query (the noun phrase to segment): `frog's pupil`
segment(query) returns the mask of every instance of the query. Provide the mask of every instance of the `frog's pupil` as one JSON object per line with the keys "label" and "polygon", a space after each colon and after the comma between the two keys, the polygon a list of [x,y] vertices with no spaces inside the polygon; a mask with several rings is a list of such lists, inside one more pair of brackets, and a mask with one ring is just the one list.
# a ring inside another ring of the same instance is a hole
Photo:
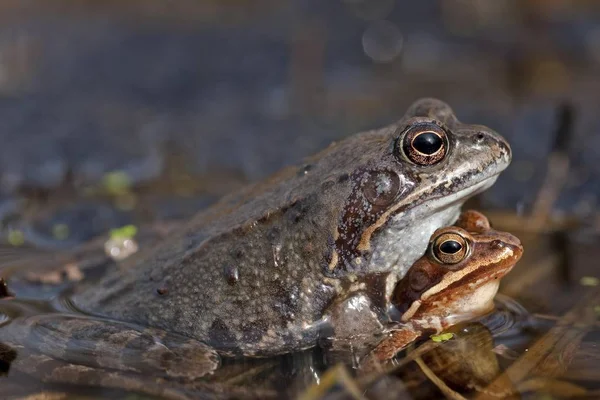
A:
{"label": "frog's pupil", "polygon": [[442,138],[438,135],[432,132],[424,132],[419,134],[413,139],[412,146],[419,152],[427,155],[431,155],[435,153],[442,147],[443,143]]}
{"label": "frog's pupil", "polygon": [[462,245],[458,242],[454,240],[447,240],[440,245],[440,251],[447,254],[454,254],[458,252],[462,249]]}

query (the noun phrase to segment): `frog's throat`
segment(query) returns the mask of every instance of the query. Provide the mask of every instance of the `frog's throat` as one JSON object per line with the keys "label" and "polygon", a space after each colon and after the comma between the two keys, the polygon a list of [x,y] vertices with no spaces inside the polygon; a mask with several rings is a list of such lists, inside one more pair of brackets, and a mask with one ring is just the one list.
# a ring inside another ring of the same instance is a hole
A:
{"label": "frog's throat", "polygon": [[[461,322],[467,321],[490,312],[494,307],[493,299],[498,291],[500,280],[493,280],[480,286],[473,290],[466,291],[464,296],[454,300],[447,304],[433,304],[433,310],[430,315],[425,309],[416,317],[414,316],[424,303],[420,300],[416,300],[411,306],[401,317],[401,321],[412,325],[419,329],[433,329],[439,332],[448,327]],[[443,313],[437,313],[436,310],[443,310]]]}
{"label": "frog's throat", "polygon": [[[429,214],[437,210],[444,209],[457,204],[462,203],[472,196],[484,191],[493,185],[498,177],[498,173],[452,194],[442,195],[429,199],[426,211],[414,213],[413,219],[417,218],[422,214]],[[396,219],[402,216],[407,212],[412,211],[422,203],[420,200],[424,194],[417,192],[408,196],[403,202],[385,212],[378,220],[364,231],[357,247],[358,251],[366,251],[370,250],[371,242],[371,237],[375,231],[381,227],[391,219]],[[410,208],[406,209],[406,204],[410,204]]]}

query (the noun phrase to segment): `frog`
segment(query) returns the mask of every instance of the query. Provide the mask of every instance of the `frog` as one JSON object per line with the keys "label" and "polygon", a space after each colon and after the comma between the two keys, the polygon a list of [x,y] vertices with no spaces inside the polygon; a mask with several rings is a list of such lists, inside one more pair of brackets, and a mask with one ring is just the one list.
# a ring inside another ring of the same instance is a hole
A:
{"label": "frog", "polygon": [[195,216],[182,228],[158,246],[142,251],[119,264],[98,281],[77,284],[69,297],[74,308],[81,313],[163,330],[203,342],[226,357],[267,357],[304,350],[316,346],[330,305],[338,305],[340,299],[351,300],[372,274],[385,274],[387,278],[371,295],[383,299],[389,296],[394,284],[425,251],[430,235],[438,228],[455,222],[463,202],[491,186],[511,161],[511,148],[502,136],[485,126],[460,123],[448,104],[436,99],[420,99],[409,107],[402,119],[386,127],[359,133],[332,144],[300,165],[288,167],[266,179],[234,192]]}
{"label": "frog", "polygon": [[[493,300],[502,278],[511,271],[523,254],[523,247],[516,236],[492,229],[488,219],[478,211],[468,210],[462,213],[455,225],[436,230],[431,237],[425,254],[414,263],[403,278],[398,280],[386,305],[378,304],[365,294],[373,289],[363,285],[352,297],[331,305],[322,320],[322,334],[334,332],[333,346],[322,343],[327,353],[340,350],[340,342],[350,348],[354,356],[360,355],[356,366],[362,374],[377,369],[394,358],[397,353],[425,334],[437,333],[494,310]],[[35,314],[9,324],[9,345],[35,354],[18,358],[15,368],[29,374],[38,374],[47,382],[93,385],[131,390],[149,394],[185,393],[192,394],[199,390],[216,390],[202,383],[200,379],[215,372],[222,365],[218,352],[202,342],[163,330],[107,319],[74,314]],[[393,274],[377,273],[369,278],[375,282]],[[1,339],[7,340],[6,331]]]}
{"label": "frog", "polygon": [[396,354],[422,336],[439,334],[453,326],[487,314],[495,309],[494,298],[499,288],[501,279],[512,270],[522,256],[524,250],[519,238],[509,233],[492,229],[488,219],[482,214],[472,209],[461,214],[455,226],[440,228],[432,236],[426,253],[416,261],[405,276],[396,284],[389,306],[388,312],[394,322],[387,328],[383,338],[379,342],[361,362],[361,369],[366,370],[373,369],[392,360]]}

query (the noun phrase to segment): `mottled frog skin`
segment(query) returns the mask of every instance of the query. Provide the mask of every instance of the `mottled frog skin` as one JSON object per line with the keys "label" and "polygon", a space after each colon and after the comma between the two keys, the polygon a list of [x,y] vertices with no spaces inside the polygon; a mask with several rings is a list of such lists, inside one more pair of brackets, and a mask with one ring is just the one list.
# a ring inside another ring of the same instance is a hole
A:
{"label": "mottled frog skin", "polygon": [[364,288],[371,273],[386,273],[392,278],[369,293],[382,301],[390,296],[395,283],[425,250],[430,236],[437,228],[451,224],[458,216],[461,205],[467,198],[489,187],[510,162],[510,147],[501,136],[486,127],[459,123],[449,106],[439,100],[425,99],[415,102],[400,121],[384,128],[360,133],[332,145],[309,159],[301,167],[290,167],[267,179],[226,197],[191,220],[187,226],[159,247],[134,256],[109,273],[98,283],[79,285],[71,300],[83,312],[164,330],[201,341],[215,348],[223,355],[268,356],[310,348],[317,343],[329,305],[352,297],[357,287]]}

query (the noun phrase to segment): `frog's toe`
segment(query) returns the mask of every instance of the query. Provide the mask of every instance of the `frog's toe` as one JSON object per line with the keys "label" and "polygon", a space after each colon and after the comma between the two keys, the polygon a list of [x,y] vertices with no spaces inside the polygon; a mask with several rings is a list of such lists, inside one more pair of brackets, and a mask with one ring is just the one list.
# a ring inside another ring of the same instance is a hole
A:
{"label": "frog's toe", "polygon": [[137,374],[147,376],[189,380],[197,379],[215,371],[220,366],[220,359],[216,351],[203,343],[189,338],[157,329],[128,324],[116,321],[68,315],[49,314],[28,318],[14,323],[14,328],[23,332],[29,347],[41,354],[70,364]]}
{"label": "frog's toe", "polygon": [[155,346],[144,355],[145,359],[149,366],[153,366],[166,372],[169,377],[189,381],[194,380],[213,373],[220,366],[220,358],[215,350],[201,343],[192,341],[181,343],[169,343],[170,346],[166,347],[162,345]]}

